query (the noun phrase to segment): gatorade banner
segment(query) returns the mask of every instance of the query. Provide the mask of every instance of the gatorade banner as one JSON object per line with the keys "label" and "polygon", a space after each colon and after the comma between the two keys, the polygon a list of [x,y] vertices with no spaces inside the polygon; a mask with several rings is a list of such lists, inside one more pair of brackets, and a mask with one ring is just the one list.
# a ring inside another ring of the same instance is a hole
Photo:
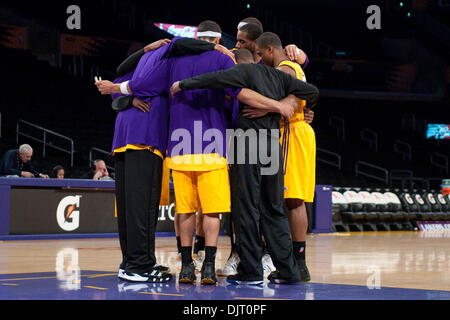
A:
{"label": "gatorade banner", "polygon": [[192,26],[178,25],[174,24],[158,23],[154,23],[154,26],[174,36],[178,36],[190,38],[194,38],[197,32],[197,27]]}
{"label": "gatorade banner", "polygon": [[17,49],[21,49],[25,50],[28,49],[28,29],[25,27],[14,26],[10,25],[0,24],[0,44],[7,47]]}

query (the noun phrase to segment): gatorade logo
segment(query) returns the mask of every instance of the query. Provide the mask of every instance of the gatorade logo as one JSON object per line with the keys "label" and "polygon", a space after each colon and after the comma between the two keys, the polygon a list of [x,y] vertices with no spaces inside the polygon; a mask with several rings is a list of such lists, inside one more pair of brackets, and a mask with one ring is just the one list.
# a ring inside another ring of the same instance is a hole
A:
{"label": "gatorade logo", "polygon": [[436,202],[432,194],[430,193],[426,196],[428,196],[428,199],[431,204],[436,204]]}
{"label": "gatorade logo", "polygon": [[56,215],[58,225],[65,231],[72,231],[76,230],[79,226],[80,213],[79,210],[80,205],[80,201],[81,195],[77,195],[75,196],[68,196],[62,199],[59,204],[57,208]]}
{"label": "gatorade logo", "polygon": [[409,193],[406,193],[405,196],[406,201],[410,204],[414,204],[414,202]]}
{"label": "gatorade logo", "polygon": [[446,203],[444,198],[442,194],[438,194],[438,199],[440,203],[445,205]]}
{"label": "gatorade logo", "polygon": [[424,203],[424,202],[420,195],[415,195],[416,200],[419,204],[423,205]]}

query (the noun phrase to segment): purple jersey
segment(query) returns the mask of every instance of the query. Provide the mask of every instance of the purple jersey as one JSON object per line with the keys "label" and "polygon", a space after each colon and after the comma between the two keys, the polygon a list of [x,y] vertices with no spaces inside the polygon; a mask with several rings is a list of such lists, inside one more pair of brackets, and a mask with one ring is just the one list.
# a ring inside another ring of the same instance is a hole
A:
{"label": "purple jersey", "polygon": [[[134,96],[143,101],[150,103],[150,111],[145,113],[134,107],[119,112],[116,119],[112,150],[114,150],[130,144],[155,147],[164,155],[167,149],[168,106],[167,95],[168,85],[167,59],[161,59],[171,46],[169,44],[158,49],[147,53],[141,58],[135,70],[116,80],[113,82],[118,83],[129,80],[129,84]],[[114,94],[112,97],[114,99],[121,95]]]}
{"label": "purple jersey", "polygon": [[[226,129],[232,126],[231,121],[233,113],[235,114],[239,107],[236,97],[240,93],[240,88],[223,89],[202,89],[182,91],[176,94],[174,98],[170,97],[170,113],[168,151],[168,157],[196,155],[201,154],[216,154],[224,158],[226,154]],[[227,69],[235,65],[234,58],[216,51],[208,51],[198,55],[185,56],[176,58],[170,58],[170,83],[171,83],[205,73]],[[180,135],[184,132],[190,134],[189,146],[185,145],[186,141],[181,141]],[[180,141],[188,148],[180,149]],[[227,100],[226,95],[232,98]],[[193,170],[202,170],[198,168]]]}

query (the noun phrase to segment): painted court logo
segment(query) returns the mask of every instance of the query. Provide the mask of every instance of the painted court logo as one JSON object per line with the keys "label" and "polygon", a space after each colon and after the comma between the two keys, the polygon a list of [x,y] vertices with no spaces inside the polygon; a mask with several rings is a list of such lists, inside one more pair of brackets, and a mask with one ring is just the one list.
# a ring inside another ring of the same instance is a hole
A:
{"label": "painted court logo", "polygon": [[80,205],[80,201],[81,195],[77,195],[75,196],[68,196],[62,199],[59,204],[57,208],[56,216],[58,225],[65,231],[72,231],[76,230],[79,226],[80,213],[79,210]]}

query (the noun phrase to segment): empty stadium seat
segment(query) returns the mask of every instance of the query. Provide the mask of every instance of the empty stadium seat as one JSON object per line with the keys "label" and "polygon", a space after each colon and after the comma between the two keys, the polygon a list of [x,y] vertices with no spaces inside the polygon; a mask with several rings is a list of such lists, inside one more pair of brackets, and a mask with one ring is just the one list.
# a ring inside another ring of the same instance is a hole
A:
{"label": "empty stadium seat", "polygon": [[370,192],[363,190],[364,191],[359,191],[358,194],[359,195],[363,205],[363,208],[365,212],[365,221],[369,223],[375,223],[377,222],[379,218],[378,213],[378,209],[376,203],[376,199]]}
{"label": "empty stadium seat", "polygon": [[390,191],[387,191],[383,193],[383,197],[387,203],[388,205],[388,211],[391,213],[393,222],[408,221],[412,221],[416,219],[416,214],[413,212],[405,212],[403,208],[402,203],[399,197],[394,193]]}
{"label": "empty stadium seat", "polygon": [[441,207],[442,215],[443,213],[444,220],[450,220],[450,195],[447,195],[445,196],[440,193],[436,192],[438,193],[434,193],[435,198],[439,203]]}
{"label": "empty stadium seat", "polygon": [[341,212],[341,216],[344,222],[355,222],[360,223],[364,222],[365,218],[365,214],[364,209],[363,202],[360,195],[356,191],[352,190],[347,190],[343,192],[343,195],[346,200],[348,204],[348,208],[349,210]]}
{"label": "empty stadium seat", "polygon": [[425,202],[420,193],[416,190],[414,190],[412,196],[413,200],[415,201],[419,208],[419,217],[423,220],[433,220],[434,216],[429,205]]}
{"label": "empty stadium seat", "polygon": [[389,205],[387,200],[382,193],[378,191],[371,192],[371,194],[375,201],[378,212],[379,220],[381,222],[387,222],[392,220],[392,214],[389,209]]}
{"label": "empty stadium seat", "polygon": [[433,216],[433,220],[444,220],[444,218],[445,214],[442,213],[441,206],[439,202],[435,197],[433,192],[431,191],[429,192],[423,192],[422,197],[429,207],[431,212]]}

